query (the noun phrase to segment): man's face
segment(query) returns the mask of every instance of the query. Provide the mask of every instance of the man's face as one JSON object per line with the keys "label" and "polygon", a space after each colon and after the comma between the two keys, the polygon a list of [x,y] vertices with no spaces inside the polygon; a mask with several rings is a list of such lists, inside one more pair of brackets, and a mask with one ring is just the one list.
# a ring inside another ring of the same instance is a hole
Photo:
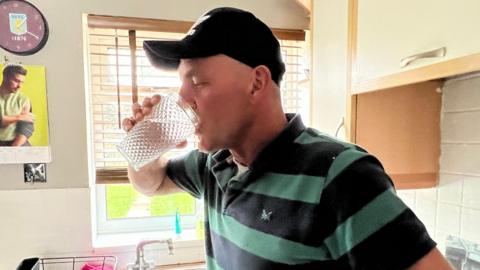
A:
{"label": "man's face", "polygon": [[253,69],[225,55],[218,55],[210,57],[182,60],[178,69],[179,74],[182,84],[179,95],[188,103],[194,107],[199,119],[196,134],[199,138],[199,149],[210,152],[225,148],[233,149],[243,142],[244,137],[253,120],[253,110],[251,100],[251,96],[253,80]]}
{"label": "man's face", "polygon": [[11,93],[14,93],[20,89],[24,81],[25,77],[24,75],[19,74],[15,74],[11,77],[6,79],[5,85],[7,90]]}

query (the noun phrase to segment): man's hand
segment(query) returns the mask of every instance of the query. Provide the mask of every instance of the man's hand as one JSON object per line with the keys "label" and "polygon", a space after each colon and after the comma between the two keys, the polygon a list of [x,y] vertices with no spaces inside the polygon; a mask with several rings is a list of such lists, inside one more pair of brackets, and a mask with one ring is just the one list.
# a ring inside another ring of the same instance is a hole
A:
{"label": "man's hand", "polygon": [[[128,177],[134,188],[138,191],[149,196],[160,194],[166,194],[178,192],[182,190],[170,180],[166,174],[166,168],[168,160],[161,157],[136,171],[129,166],[128,169]],[[161,96],[155,95],[150,98],[145,98],[143,101],[141,107],[138,103],[132,104],[132,116],[122,120],[122,126],[124,130],[128,132],[138,123],[142,121],[151,114],[152,108],[160,102]],[[186,145],[186,141],[177,145],[178,148]]]}
{"label": "man's hand", "polygon": [[134,103],[132,106],[132,116],[128,118],[123,119],[122,122],[122,126],[125,131],[130,131],[137,123],[141,121],[147,116],[151,113],[153,107],[160,102],[161,97],[159,95],[155,95],[150,98],[148,97],[143,100],[142,105],[137,104],[139,103]]}

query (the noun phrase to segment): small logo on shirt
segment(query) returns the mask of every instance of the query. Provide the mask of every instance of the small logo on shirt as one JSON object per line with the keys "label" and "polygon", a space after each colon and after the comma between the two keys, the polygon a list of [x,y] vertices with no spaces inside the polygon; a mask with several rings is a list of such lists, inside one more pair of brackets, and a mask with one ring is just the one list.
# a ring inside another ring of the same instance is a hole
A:
{"label": "small logo on shirt", "polygon": [[263,221],[267,222],[270,221],[271,215],[272,215],[272,211],[268,211],[267,213],[267,210],[263,209],[262,212],[260,219]]}

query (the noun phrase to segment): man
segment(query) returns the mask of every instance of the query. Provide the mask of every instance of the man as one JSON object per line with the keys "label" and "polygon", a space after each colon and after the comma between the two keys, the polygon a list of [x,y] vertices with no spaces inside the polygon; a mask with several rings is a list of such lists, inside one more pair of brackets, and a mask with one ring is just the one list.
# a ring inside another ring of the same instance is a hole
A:
{"label": "man", "polygon": [[[451,269],[437,249],[422,224],[395,194],[393,185],[378,160],[357,146],[338,141],[303,125],[299,115],[284,114],[281,104],[279,84],[285,70],[280,54],[279,44],[267,26],[250,13],[232,8],[218,8],[203,15],[181,41],[145,41],[144,50],[155,67],[177,69],[182,81],[180,95],[197,111],[199,122],[196,130],[200,150],[192,151],[182,158],[167,160],[160,158],[137,171],[129,168],[129,177],[135,188],[147,195],[165,194],[185,190],[194,196],[205,200],[205,222],[207,265],[211,269]],[[143,105],[133,104],[133,117],[123,120],[123,127],[128,131],[149,112],[159,97],[144,100]]]}
{"label": "man", "polygon": [[24,81],[28,71],[20,65],[7,65],[3,70],[3,79],[0,88],[0,146],[29,146],[28,138],[33,134],[33,116],[31,113],[31,105],[28,97],[24,95],[19,91]]}

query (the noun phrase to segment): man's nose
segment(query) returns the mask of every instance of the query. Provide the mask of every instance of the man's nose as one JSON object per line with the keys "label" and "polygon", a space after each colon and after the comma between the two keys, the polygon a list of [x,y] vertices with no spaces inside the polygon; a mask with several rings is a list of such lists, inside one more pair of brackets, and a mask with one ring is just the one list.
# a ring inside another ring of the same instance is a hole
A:
{"label": "man's nose", "polygon": [[196,105],[192,90],[188,88],[189,87],[184,84],[182,84],[179,90],[179,96],[189,105],[193,108],[196,108]]}
{"label": "man's nose", "polygon": [[182,83],[179,89],[179,95],[184,101],[188,102],[188,103],[192,101],[191,92],[192,91],[189,91],[187,86],[183,83]]}

